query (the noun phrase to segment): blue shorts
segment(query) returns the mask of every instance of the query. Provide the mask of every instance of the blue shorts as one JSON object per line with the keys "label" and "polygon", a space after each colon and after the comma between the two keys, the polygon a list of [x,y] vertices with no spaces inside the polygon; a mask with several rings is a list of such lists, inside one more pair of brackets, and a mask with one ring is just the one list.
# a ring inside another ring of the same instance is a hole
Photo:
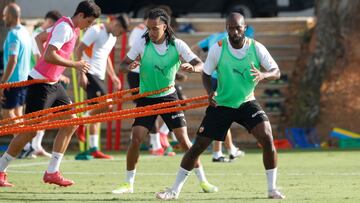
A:
{"label": "blue shorts", "polygon": [[12,88],[6,89],[4,91],[4,96],[5,100],[2,105],[2,108],[5,109],[13,109],[20,106],[24,105],[26,97],[27,89],[26,87],[14,87],[16,88]]}

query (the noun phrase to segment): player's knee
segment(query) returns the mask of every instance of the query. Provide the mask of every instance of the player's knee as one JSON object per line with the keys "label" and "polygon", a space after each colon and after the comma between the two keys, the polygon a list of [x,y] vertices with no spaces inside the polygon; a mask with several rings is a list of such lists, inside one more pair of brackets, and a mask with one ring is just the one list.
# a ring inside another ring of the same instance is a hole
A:
{"label": "player's knee", "polygon": [[140,147],[142,143],[142,141],[139,137],[133,136],[131,139],[131,143],[132,147],[140,148]]}

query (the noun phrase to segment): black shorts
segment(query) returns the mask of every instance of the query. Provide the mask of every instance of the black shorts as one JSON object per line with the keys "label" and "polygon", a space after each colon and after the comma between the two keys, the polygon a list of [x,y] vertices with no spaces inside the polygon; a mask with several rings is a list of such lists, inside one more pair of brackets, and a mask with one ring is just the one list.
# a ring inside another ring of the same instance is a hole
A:
{"label": "black shorts", "polygon": [[25,103],[27,88],[25,87],[14,87],[16,88],[12,88],[6,89],[4,91],[4,96],[5,100],[2,105],[2,108],[5,109],[13,109],[20,106],[23,106]]}
{"label": "black shorts", "polygon": [[103,80],[102,80],[96,76],[92,75],[88,73],[86,75],[88,79],[88,84],[86,88],[87,98],[88,99],[90,99],[105,95],[106,93],[105,81]]}
{"label": "black shorts", "polygon": [[265,121],[268,121],[268,117],[261,107],[259,103],[255,100],[243,103],[240,107],[236,109],[222,106],[215,107],[209,106],[206,111],[206,114],[197,132],[197,136],[203,136],[211,138],[220,141],[224,141],[228,130],[233,122],[235,122],[245,127],[249,132],[258,124]]}
{"label": "black shorts", "polygon": [[[177,111],[179,112],[174,112],[160,115],[170,130],[186,126],[186,122],[185,118],[184,113],[183,111]],[[179,100],[176,92],[175,92],[171,94],[163,97],[155,98],[140,98],[137,103],[137,107],[141,107],[165,102],[175,101]],[[133,126],[142,126],[146,128],[150,131],[154,125],[156,119],[158,115],[154,115],[152,116],[143,117],[135,118],[135,120]]]}
{"label": "black shorts", "polygon": [[[58,83],[53,84],[41,83],[35,84],[28,86],[28,90],[26,99],[26,103],[25,114],[57,106],[71,104],[71,100],[67,94],[66,91],[59,81]],[[31,76],[28,80],[32,80]]]}

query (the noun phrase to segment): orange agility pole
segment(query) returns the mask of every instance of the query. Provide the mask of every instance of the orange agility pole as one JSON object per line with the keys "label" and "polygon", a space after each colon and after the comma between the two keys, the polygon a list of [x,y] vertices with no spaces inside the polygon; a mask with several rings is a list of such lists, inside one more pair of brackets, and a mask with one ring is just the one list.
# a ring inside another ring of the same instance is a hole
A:
{"label": "orange agility pole", "polygon": [[[0,131],[0,135],[13,134],[48,129],[61,128],[61,127],[78,125],[90,123],[103,122],[110,120],[118,120],[132,118],[142,117],[173,112],[203,107],[208,105],[208,102],[201,103],[193,104],[187,106],[183,106],[164,108],[156,110],[152,109],[148,111],[143,111],[138,113],[120,114],[123,112],[113,112],[103,113],[101,117],[97,116],[91,116],[83,118],[77,118],[66,120],[61,121],[63,122],[53,121],[48,123],[44,123],[28,126],[20,126],[16,128],[6,129]],[[161,104],[164,105],[164,103]],[[184,100],[179,100],[182,101]]]}

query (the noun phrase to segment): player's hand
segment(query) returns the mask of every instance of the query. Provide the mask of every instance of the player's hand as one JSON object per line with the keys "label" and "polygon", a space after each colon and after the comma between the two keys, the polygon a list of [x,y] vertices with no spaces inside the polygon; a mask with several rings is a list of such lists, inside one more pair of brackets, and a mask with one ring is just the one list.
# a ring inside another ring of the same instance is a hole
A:
{"label": "player's hand", "polygon": [[121,82],[118,77],[114,76],[116,77],[112,78],[113,86],[114,86],[114,90],[115,92],[121,90]]}
{"label": "player's hand", "polygon": [[251,69],[250,71],[252,72],[251,76],[255,76],[254,77],[253,81],[256,83],[258,83],[262,80],[265,79],[264,74],[259,70],[255,67],[253,63],[251,63]]}
{"label": "player's hand", "polygon": [[141,65],[140,62],[135,60],[134,62],[133,60],[133,62],[129,64],[129,70],[132,70]]}
{"label": "player's hand", "polygon": [[74,65],[74,67],[78,70],[83,73],[87,73],[88,72],[90,68],[90,64],[83,60],[79,60],[81,61],[76,61]]}
{"label": "player's hand", "polygon": [[189,73],[194,72],[195,72],[195,68],[189,63],[184,63],[180,65],[180,70],[187,72],[191,72]]}
{"label": "player's hand", "polygon": [[209,94],[208,100],[210,105],[214,107],[217,107],[217,104],[215,100],[215,96],[218,94],[215,92],[213,92]]}
{"label": "player's hand", "polygon": [[80,87],[84,89],[85,91],[87,87],[89,82],[88,83],[88,79],[87,76],[83,73],[81,73],[80,76],[79,83]]}

